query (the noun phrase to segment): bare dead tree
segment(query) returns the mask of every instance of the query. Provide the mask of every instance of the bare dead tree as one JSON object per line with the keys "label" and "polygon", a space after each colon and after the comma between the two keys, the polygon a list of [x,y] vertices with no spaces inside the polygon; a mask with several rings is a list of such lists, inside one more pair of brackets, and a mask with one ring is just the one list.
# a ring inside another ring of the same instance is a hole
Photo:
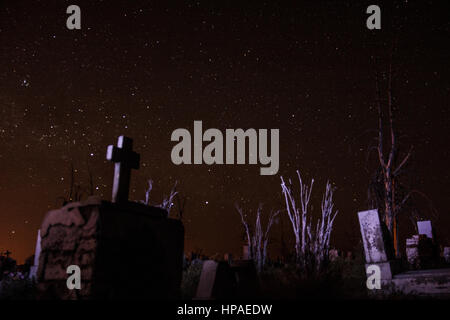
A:
{"label": "bare dead tree", "polygon": [[249,224],[248,223],[244,217],[244,214],[242,208],[241,209],[237,203],[236,202],[235,207],[237,211],[240,215],[242,224],[243,224],[245,233],[246,234],[249,251],[249,258],[252,259],[253,259],[254,255],[252,243],[252,237]]}
{"label": "bare dead tree", "polygon": [[56,201],[62,200],[62,204],[63,206],[71,202],[82,201],[83,197],[93,195],[93,180],[92,175],[88,166],[90,188],[85,188],[82,183],[76,181],[75,175],[75,171],[73,163],[71,163],[70,170],[69,189],[67,197],[65,196],[59,196]]}
{"label": "bare dead tree", "polygon": [[261,220],[262,210],[262,205],[260,204],[257,211],[254,230],[251,229],[248,223],[245,218],[242,208],[237,204],[235,206],[237,211],[240,215],[242,224],[243,224],[247,239],[249,250],[249,254],[250,258],[254,261],[256,268],[258,272],[262,271],[266,264],[267,260],[267,248],[269,240],[269,233],[277,215],[278,215],[280,211],[271,211],[266,227],[265,232],[263,229]]}
{"label": "bare dead tree", "polygon": [[287,212],[292,225],[295,238],[295,249],[297,262],[306,272],[317,272],[321,271],[328,261],[328,255],[330,244],[330,239],[334,221],[338,213],[334,208],[333,196],[334,190],[329,182],[327,182],[321,205],[321,216],[318,220],[314,229],[312,222],[312,215],[309,210],[309,205],[314,179],[312,179],[310,185],[304,184],[298,169],[297,172],[300,188],[299,196],[300,200],[300,205],[296,205],[295,198],[291,179],[287,185],[281,176],[281,186],[285,199]]}
{"label": "bare dead tree", "polygon": [[166,210],[168,213],[169,216],[170,214],[170,212],[174,204],[173,199],[174,201],[174,197],[179,193],[176,191],[176,187],[178,183],[178,181],[176,181],[170,193],[167,197],[165,195],[162,202],[160,205],[161,208]]}
{"label": "bare dead tree", "polygon": [[150,205],[150,194],[153,188],[153,180],[149,179],[148,182],[148,186],[145,193],[145,200],[141,201],[142,203],[146,205]]}
{"label": "bare dead tree", "polygon": [[280,212],[279,210],[276,211],[272,210],[269,216],[269,220],[267,225],[266,227],[266,231],[264,234],[263,247],[262,264],[261,268],[262,268],[266,265],[267,259],[267,248],[269,241],[269,233],[273,224],[276,222],[276,218]]}
{"label": "bare dead tree", "polygon": [[327,181],[325,194],[323,196],[321,206],[321,219],[317,222],[315,232],[311,232],[311,224],[308,225],[307,230],[308,228],[309,249],[315,260],[315,265],[316,271],[321,271],[329,258],[330,239],[333,223],[339,211],[334,211],[333,195],[334,191],[329,181]]}
{"label": "bare dead tree", "polygon": [[300,207],[297,206],[293,192],[292,180],[289,178],[289,185],[286,185],[282,176],[281,177],[281,182],[282,191],[285,197],[287,213],[291,222],[295,239],[295,253],[297,262],[303,261],[306,254],[307,219],[309,207],[309,203],[313,185],[315,180],[313,178],[310,185],[304,184],[298,169],[297,174],[299,180],[300,190]]}
{"label": "bare dead tree", "polygon": [[[156,204],[155,206],[163,209],[167,211],[168,215],[170,215],[170,212],[174,204],[173,200],[178,193],[176,189],[178,182],[179,181],[176,181],[170,192],[169,196],[165,196],[160,204]],[[145,193],[145,200],[141,200],[140,202],[146,205],[150,206],[150,194],[153,188],[153,180],[149,179],[148,182],[148,186]]]}
{"label": "bare dead tree", "polygon": [[[410,147],[407,153],[400,157],[400,148],[399,139],[397,136],[395,116],[396,106],[393,90],[393,83],[394,73],[392,69],[392,54],[387,72],[382,73],[378,72],[375,73],[375,82],[377,99],[376,102],[378,114],[378,132],[374,149],[376,150],[378,166],[373,174],[369,183],[368,194],[368,202],[369,207],[378,209],[380,213],[381,218],[384,222],[390,234],[392,241],[395,255],[399,256],[399,241],[398,237],[399,231],[399,215],[406,212],[414,227],[417,231],[417,222],[423,214],[420,215],[415,204],[418,196],[424,199],[428,202],[429,210],[433,219],[437,219],[437,213],[431,200],[422,192],[414,188],[415,183],[405,183],[413,152],[413,146]],[[388,84],[384,86],[386,92],[384,96],[381,94],[382,80]],[[385,142],[388,142],[388,147],[385,151]],[[409,177],[414,177],[415,175],[410,172]],[[373,149],[371,148],[368,153],[368,157]],[[385,131],[389,132],[385,137]],[[387,123],[387,130],[384,129]],[[387,109],[387,113],[383,112]]]}
{"label": "bare dead tree", "polygon": [[384,200],[384,220],[393,240],[395,254],[398,255],[398,232],[397,215],[409,196],[408,194],[403,200],[397,200],[396,195],[397,179],[412,153],[413,148],[412,145],[406,155],[400,161],[399,154],[399,148],[395,129],[394,108],[394,102],[392,88],[392,65],[390,62],[387,77],[387,81],[386,98],[385,102],[388,112],[387,116],[389,137],[385,139],[390,141],[390,145],[385,155],[384,145],[383,108],[383,101],[380,90],[380,81],[378,73],[376,73],[376,88],[377,96],[378,122],[378,141],[377,152],[383,180],[384,192],[383,196]]}

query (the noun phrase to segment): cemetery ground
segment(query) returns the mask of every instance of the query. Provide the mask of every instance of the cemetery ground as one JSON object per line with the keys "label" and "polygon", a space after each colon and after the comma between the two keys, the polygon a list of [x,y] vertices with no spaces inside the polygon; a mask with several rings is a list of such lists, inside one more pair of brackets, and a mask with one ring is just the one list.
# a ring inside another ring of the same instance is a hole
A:
{"label": "cemetery ground", "polygon": [[[390,300],[429,300],[435,298],[428,296],[420,296],[395,292],[379,296],[371,295],[366,286],[366,275],[364,269],[363,245],[359,244],[355,249],[355,256],[349,259],[339,257],[330,263],[326,273],[313,277],[305,277],[295,263],[271,263],[258,276],[259,287],[257,292],[252,292],[252,296],[235,296],[241,299],[293,300],[297,299],[304,300],[328,300],[332,299],[341,300],[381,299]],[[37,300],[37,291],[35,279],[29,279],[28,275],[31,265],[29,260],[26,264],[13,267],[9,270],[2,269],[3,276],[0,285],[0,300]],[[203,265],[208,257],[202,256],[201,258],[185,259],[185,264],[183,268],[179,299],[190,301],[195,300]],[[130,277],[129,281],[139,281],[139,274]],[[447,295],[441,298],[448,298]]]}
{"label": "cemetery ground", "polygon": [[[241,297],[242,299],[249,298],[274,299],[368,299],[365,283],[366,279],[362,251],[359,256],[349,260],[339,258],[332,262],[327,273],[314,278],[307,278],[302,276],[302,272],[293,264],[272,263],[262,272],[258,276],[259,292],[254,292],[252,296]],[[2,270],[3,276],[0,286],[0,300],[35,300],[37,292],[35,280],[28,277],[30,263],[7,270]],[[189,300],[195,299],[203,264],[208,258],[204,256],[200,258],[186,259],[180,288],[180,299]],[[139,276],[132,276],[129,281],[139,281]]]}

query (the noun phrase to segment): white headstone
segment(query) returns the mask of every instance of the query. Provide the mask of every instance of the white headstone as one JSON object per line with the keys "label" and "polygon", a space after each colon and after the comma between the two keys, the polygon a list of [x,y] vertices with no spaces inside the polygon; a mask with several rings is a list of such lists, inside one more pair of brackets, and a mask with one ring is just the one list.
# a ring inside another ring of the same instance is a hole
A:
{"label": "white headstone", "polygon": [[381,226],[379,218],[378,211],[376,209],[372,210],[358,212],[360,227],[364,248],[366,260],[366,263],[376,263],[389,261],[385,249]]}
{"label": "white headstone", "polygon": [[359,212],[358,213],[366,261],[366,272],[367,276],[372,275],[368,273],[369,268],[367,267],[374,265],[378,266],[380,271],[380,279],[383,281],[389,281],[391,280],[395,270],[397,270],[397,264],[393,261],[389,260],[385,245],[382,228],[377,209]]}
{"label": "white headstone", "polygon": [[212,260],[208,260],[203,262],[202,270],[197,290],[195,299],[203,300],[208,299],[220,299],[233,297],[236,279],[234,274],[228,263],[224,262],[217,262]]}
{"label": "white headstone", "polygon": [[425,221],[419,221],[417,222],[418,230],[419,235],[425,235],[429,238],[431,239],[433,238],[432,231],[432,227],[430,219]]}
{"label": "white headstone", "polygon": [[202,270],[196,294],[196,299],[212,299],[213,290],[216,278],[216,272],[218,267],[218,263],[212,260],[208,260],[203,263]]}

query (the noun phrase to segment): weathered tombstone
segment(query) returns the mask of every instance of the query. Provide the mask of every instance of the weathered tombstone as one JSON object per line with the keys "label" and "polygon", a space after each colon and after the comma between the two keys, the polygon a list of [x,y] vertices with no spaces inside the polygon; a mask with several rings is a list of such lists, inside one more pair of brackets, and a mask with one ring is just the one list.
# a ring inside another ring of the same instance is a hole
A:
{"label": "weathered tombstone", "polygon": [[406,252],[407,260],[410,266],[414,268],[418,268],[420,264],[419,255],[419,235],[414,235],[410,238],[406,239]]}
{"label": "weathered tombstone", "polygon": [[[370,294],[396,294],[400,293],[410,295],[424,296],[449,297],[450,293],[450,269],[436,269],[415,271],[411,271],[399,273],[398,265],[392,260],[388,250],[390,242],[386,232],[383,232],[383,225],[380,221],[377,210],[370,210],[358,213],[363,241],[366,260],[366,271],[368,276],[373,276],[368,271],[368,266],[375,265],[379,267],[381,273],[380,278],[381,288],[375,288],[380,290],[369,290]],[[407,240],[407,246],[418,246],[419,259],[422,259],[421,248],[421,242],[428,243],[432,240],[423,234],[411,238]]]}
{"label": "weathered tombstone", "polygon": [[[90,197],[84,201],[68,204],[60,209],[48,212],[43,221],[41,228],[41,250],[37,275],[39,298],[70,299],[107,299],[178,298],[182,272],[182,261],[184,241],[184,228],[179,220],[169,219],[165,210],[135,202],[128,202],[129,171],[138,166],[139,156],[131,150],[132,140],[125,137],[119,137],[118,148],[108,148],[108,159],[116,162],[113,189],[113,202],[103,201],[97,197]],[[67,279],[70,275],[66,271],[70,265],[78,265],[81,270],[81,289],[68,290],[66,283]]]}
{"label": "weathered tombstone", "polygon": [[406,250],[407,260],[411,268],[420,269],[429,268],[435,266],[439,257],[439,250],[437,245],[433,236],[433,231],[431,221],[427,220],[425,221],[418,221],[417,224],[418,230],[418,234],[414,235],[410,238],[406,240]]}
{"label": "weathered tombstone", "polygon": [[203,264],[199,283],[197,289],[195,299],[201,300],[229,298],[233,297],[236,291],[235,284],[235,279],[232,271],[227,262],[218,262],[211,260],[206,260]]}
{"label": "weathered tombstone", "polygon": [[36,277],[37,272],[39,264],[39,260],[41,249],[41,239],[40,230],[38,230],[36,244],[35,248],[35,252],[33,266],[30,267],[30,269],[29,278],[32,279]]}
{"label": "weathered tombstone", "polygon": [[427,220],[425,221],[419,221],[417,222],[418,232],[419,235],[426,235],[428,238],[433,239],[433,232],[432,228],[431,221]]}
{"label": "weathered tombstone", "polygon": [[369,265],[376,265],[380,268],[381,274],[381,280],[387,280],[392,279],[393,274],[395,271],[395,265],[392,260],[393,256],[391,247],[391,243],[388,238],[386,230],[383,230],[383,223],[382,225],[379,218],[378,209],[358,212],[360,227],[364,248],[366,264],[366,272]]}

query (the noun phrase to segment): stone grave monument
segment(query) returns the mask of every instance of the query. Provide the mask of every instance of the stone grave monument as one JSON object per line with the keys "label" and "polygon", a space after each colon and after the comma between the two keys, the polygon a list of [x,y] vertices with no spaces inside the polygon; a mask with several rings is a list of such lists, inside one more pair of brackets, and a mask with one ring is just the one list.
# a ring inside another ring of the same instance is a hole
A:
{"label": "stone grave monument", "polygon": [[450,269],[433,269],[414,271],[400,272],[398,266],[392,258],[391,251],[391,244],[387,232],[383,232],[384,224],[380,222],[377,209],[368,211],[358,212],[358,214],[363,242],[367,271],[369,266],[374,265],[378,266],[381,272],[380,277],[381,289],[376,289],[370,290],[370,293],[377,294],[383,294],[400,293],[408,295],[445,297],[450,297]]}
{"label": "stone grave monument", "polygon": [[418,234],[414,235],[410,238],[406,239],[406,252],[408,264],[410,265],[410,268],[417,269],[424,269],[433,267],[439,264],[440,255],[439,248],[435,239],[431,221],[427,220],[425,221],[418,221],[417,226]]}
{"label": "stone grave monument", "polygon": [[[70,203],[59,209],[48,212],[44,219],[40,230],[41,240],[41,250],[37,275],[39,299],[135,299],[154,298],[163,299],[178,298],[181,281],[184,240],[184,228],[179,220],[169,219],[165,210],[135,202],[128,201],[131,169],[139,169],[139,155],[132,150],[132,139],[120,136],[117,146],[108,146],[107,159],[115,163],[112,202],[104,201],[97,197],[91,197],[83,201]],[[73,264],[79,266],[81,273],[81,289],[68,289],[66,283],[69,276],[66,269]]]}
{"label": "stone grave monument", "polygon": [[384,224],[381,224],[377,210],[361,211],[358,214],[364,249],[366,260],[366,270],[369,265],[377,265],[381,271],[381,280],[391,280],[393,275],[397,268],[396,263],[393,258],[393,252],[391,244],[386,235],[388,233],[384,229]]}
{"label": "stone grave monument", "polygon": [[247,299],[257,297],[260,293],[259,280],[253,260],[236,260],[229,263],[224,261],[218,262],[212,260],[204,261],[195,299],[201,300],[220,299]]}
{"label": "stone grave monument", "polygon": [[236,283],[234,275],[228,263],[221,261],[220,263],[213,260],[208,260],[203,262],[203,264],[199,282],[196,293],[195,299],[198,300],[224,299],[233,297],[236,293]]}
{"label": "stone grave monument", "polygon": [[419,235],[425,235],[427,238],[432,239],[433,239],[433,232],[432,225],[430,220],[425,220],[427,221],[419,221],[417,222],[418,232]]}
{"label": "stone grave monument", "polygon": [[235,297],[245,299],[254,298],[260,295],[260,289],[259,280],[255,265],[253,260],[237,260],[231,262],[230,266],[235,278],[237,291]]}

